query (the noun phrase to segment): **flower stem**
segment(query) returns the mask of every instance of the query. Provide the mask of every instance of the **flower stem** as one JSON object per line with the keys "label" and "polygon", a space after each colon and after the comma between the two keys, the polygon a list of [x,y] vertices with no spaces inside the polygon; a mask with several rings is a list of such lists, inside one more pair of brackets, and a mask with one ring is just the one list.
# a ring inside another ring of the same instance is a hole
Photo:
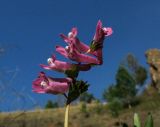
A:
{"label": "flower stem", "polygon": [[69,110],[70,104],[67,104],[66,107],[65,116],[64,123],[64,127],[68,127],[68,122],[69,114]]}

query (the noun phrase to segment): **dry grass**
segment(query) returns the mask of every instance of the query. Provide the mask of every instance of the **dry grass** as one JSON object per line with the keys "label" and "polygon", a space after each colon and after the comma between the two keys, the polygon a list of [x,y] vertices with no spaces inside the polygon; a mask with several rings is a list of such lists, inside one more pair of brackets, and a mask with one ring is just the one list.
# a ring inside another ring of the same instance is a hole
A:
{"label": "dry grass", "polygon": [[[87,105],[87,107],[86,112],[82,112],[81,109],[81,105],[73,106],[71,106],[70,111],[70,120],[69,118],[70,123],[69,127],[116,127],[115,123],[119,121],[119,120],[126,123],[131,127],[132,127],[132,122],[134,112],[137,112],[140,116],[143,124],[148,112],[151,112],[153,115],[155,127],[159,127],[160,123],[160,97],[158,96],[150,97],[146,97],[149,95],[145,95],[141,98],[142,102],[139,106],[138,106],[131,109],[127,109],[122,111],[120,114],[119,118],[113,118],[110,114],[107,108],[107,106],[101,105],[99,106],[101,106],[98,111],[97,108],[98,104]],[[64,108],[56,108],[58,109],[42,110],[38,109],[34,111],[23,112],[7,113],[0,113],[0,127],[63,127],[64,112]]]}

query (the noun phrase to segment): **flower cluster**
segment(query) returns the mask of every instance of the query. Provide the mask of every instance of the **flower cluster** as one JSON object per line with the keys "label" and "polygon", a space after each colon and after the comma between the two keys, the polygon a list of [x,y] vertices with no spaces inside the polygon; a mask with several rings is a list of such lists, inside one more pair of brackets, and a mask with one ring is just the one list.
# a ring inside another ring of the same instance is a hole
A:
{"label": "flower cluster", "polygon": [[[40,64],[41,67],[47,70],[52,70],[56,71],[61,72],[67,75],[67,78],[55,78],[47,76],[46,76],[44,72],[40,72],[38,78],[33,81],[33,91],[39,93],[63,94],[67,92],[69,93],[67,94],[74,94],[77,89],[83,90],[81,92],[81,93],[85,91],[85,82],[76,80],[77,76],[80,71],[87,71],[91,69],[92,65],[101,65],[103,62],[103,58],[102,53],[104,38],[112,34],[112,29],[109,27],[102,27],[102,22],[99,20],[96,27],[96,31],[90,46],[87,45],[79,40],[77,36],[78,32],[77,28],[72,28],[71,32],[68,33],[68,36],[64,35],[65,34],[60,34],[60,36],[64,41],[67,45],[65,48],[61,46],[56,46],[56,51],[66,58],[76,62],[72,63],[66,62],[58,60],[57,61],[55,54],[52,55],[48,60],[48,65]],[[76,88],[74,86],[77,84]],[[84,90],[81,89],[84,88]],[[77,96],[79,95],[78,93]]]}

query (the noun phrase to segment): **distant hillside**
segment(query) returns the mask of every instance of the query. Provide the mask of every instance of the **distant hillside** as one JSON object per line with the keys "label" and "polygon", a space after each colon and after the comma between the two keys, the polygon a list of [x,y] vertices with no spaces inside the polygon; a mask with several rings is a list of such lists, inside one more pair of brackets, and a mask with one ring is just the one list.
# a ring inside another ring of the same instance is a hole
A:
{"label": "distant hillside", "polygon": [[[104,105],[97,103],[87,105],[87,110],[82,112],[82,108],[81,104],[80,104],[76,106],[72,106],[70,112],[70,120],[69,118],[70,123],[69,127],[116,127],[116,125],[119,120],[126,123],[131,127],[133,120],[133,113],[135,112],[139,113],[140,117],[143,122],[146,117],[148,112],[151,112],[153,116],[154,120],[155,127],[159,127],[160,123],[160,97],[158,94],[153,96],[149,96],[145,93],[140,99],[141,99],[142,103],[138,106],[131,109],[128,109],[121,111],[119,118],[113,118],[110,114],[107,108],[107,105]],[[7,113],[1,113],[0,116],[0,127],[63,127],[64,112],[64,108],[56,108],[58,109],[42,110],[38,110],[25,112]]]}
{"label": "distant hillside", "polygon": [[[152,81],[151,84],[144,92],[139,98],[140,102],[140,104],[135,107],[133,107],[130,109],[126,109],[120,112],[120,114],[118,118],[114,118],[109,111],[107,105],[104,105],[100,103],[96,103],[88,104],[86,106],[82,104],[81,103],[77,105],[71,106],[70,110],[69,119],[69,127],[118,127],[118,125],[119,121],[125,123],[129,125],[129,127],[133,127],[133,115],[135,112],[139,114],[143,125],[145,120],[148,113],[149,112],[153,115],[154,123],[154,127],[160,127],[160,50],[156,49],[151,49],[146,52],[147,62],[149,64],[150,68],[150,73]],[[59,108],[55,109],[52,109],[48,110],[38,109],[34,111],[23,112],[7,113],[0,113],[0,127],[63,127],[64,117],[64,108]]]}

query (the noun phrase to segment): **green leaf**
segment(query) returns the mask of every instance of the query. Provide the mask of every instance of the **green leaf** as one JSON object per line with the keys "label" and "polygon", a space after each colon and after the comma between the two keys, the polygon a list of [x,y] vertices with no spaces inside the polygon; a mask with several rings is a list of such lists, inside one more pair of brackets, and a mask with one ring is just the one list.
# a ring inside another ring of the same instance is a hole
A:
{"label": "green leaf", "polygon": [[141,127],[141,125],[139,117],[137,113],[135,113],[134,116],[134,127]]}
{"label": "green leaf", "polygon": [[153,124],[153,119],[151,114],[149,112],[147,119],[145,123],[145,126],[143,127],[154,127]]}
{"label": "green leaf", "polygon": [[71,78],[75,78],[78,77],[79,71],[77,67],[78,66],[75,66],[70,70],[65,71],[66,76]]}
{"label": "green leaf", "polygon": [[70,85],[68,96],[67,103],[68,104],[77,99],[80,95],[88,90],[89,84],[86,83],[88,82],[81,81],[83,80],[79,81],[78,80],[74,83],[76,84]]}

